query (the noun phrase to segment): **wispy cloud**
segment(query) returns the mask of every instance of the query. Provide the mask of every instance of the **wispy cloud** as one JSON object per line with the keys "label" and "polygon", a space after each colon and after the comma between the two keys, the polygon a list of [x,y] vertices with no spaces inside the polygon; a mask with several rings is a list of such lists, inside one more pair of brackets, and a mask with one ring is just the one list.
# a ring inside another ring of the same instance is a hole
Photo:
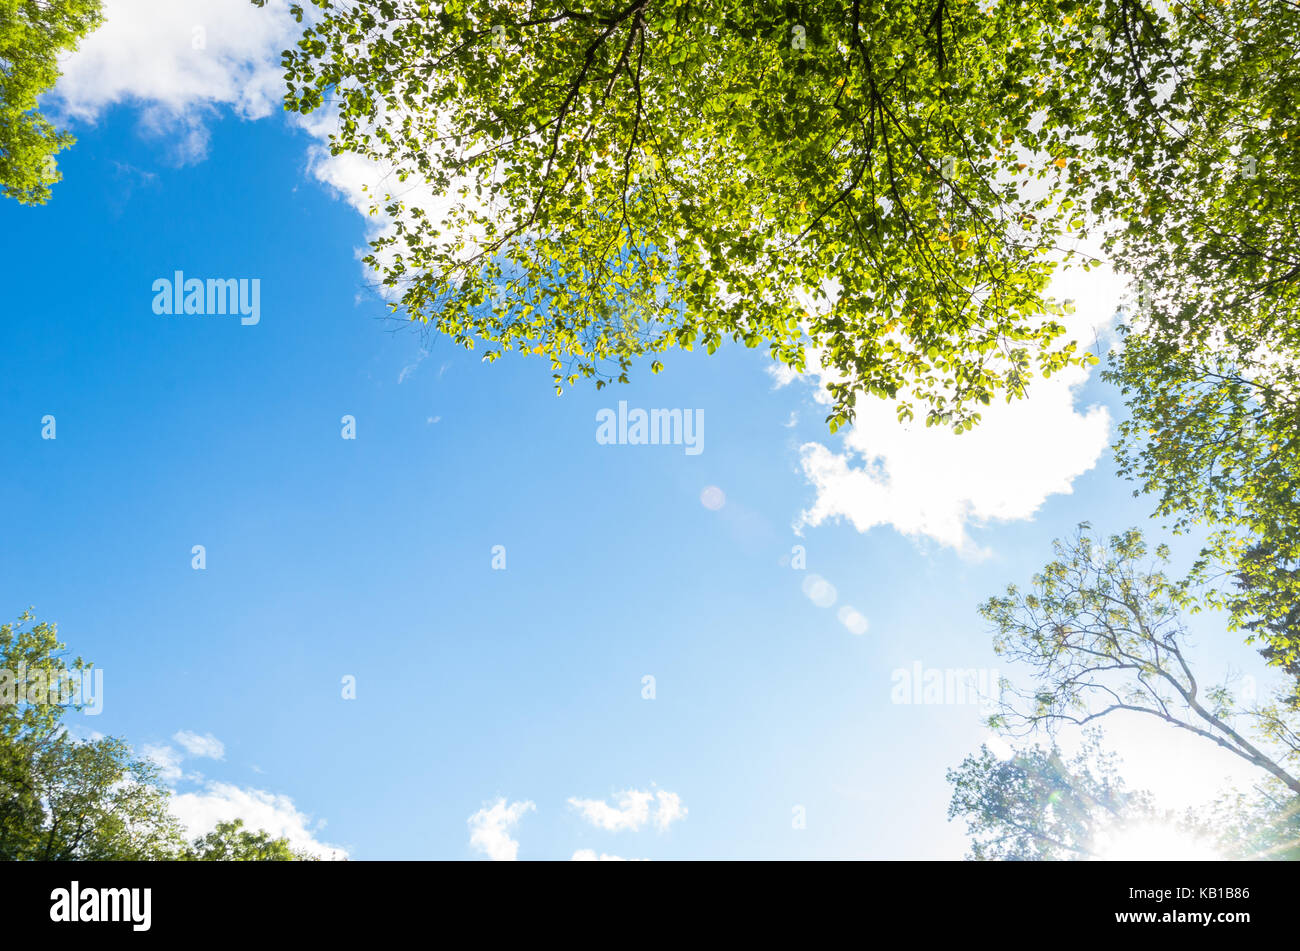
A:
{"label": "wispy cloud", "polygon": [[412,363],[404,367],[399,374],[397,382],[400,386],[419,366],[429,355],[430,351],[424,348],[421,348],[419,357]]}
{"label": "wispy cloud", "polygon": [[210,733],[201,735],[191,731],[183,730],[173,735],[172,739],[190,755],[218,760],[224,759],[225,751],[224,744]]}
{"label": "wispy cloud", "polygon": [[174,783],[180,780],[183,775],[181,764],[184,754],[167,744],[145,744],[140,751],[140,755],[158,767],[159,778],[166,783]]}

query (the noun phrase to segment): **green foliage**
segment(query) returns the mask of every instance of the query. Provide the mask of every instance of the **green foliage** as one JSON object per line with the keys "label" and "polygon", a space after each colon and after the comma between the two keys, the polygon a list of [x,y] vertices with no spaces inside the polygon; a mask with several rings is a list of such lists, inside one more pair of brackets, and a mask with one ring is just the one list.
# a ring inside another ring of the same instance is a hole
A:
{"label": "green foliage", "polygon": [[1118,451],[1122,471],[1156,499],[1156,511],[1182,533],[1207,524],[1215,529],[1203,552],[1200,576],[1235,575],[1236,588],[1221,588],[1214,602],[1230,610],[1232,627],[1247,630],[1272,662],[1300,678],[1300,469],[1300,341],[1290,356],[1268,347],[1254,355],[1216,343],[1188,344],[1154,333],[1129,333],[1107,376],[1125,392],[1131,416],[1121,424]]}
{"label": "green foliage", "polygon": [[[725,338],[768,347],[774,359],[803,371],[806,344],[816,344],[836,377],[831,429],[849,421],[859,394],[899,398],[902,418],[922,404],[928,422],[968,429],[993,395],[1020,396],[1030,375],[1091,359],[1060,339],[1059,307],[1041,297],[1050,274],[1077,253],[1076,237],[1097,238],[1111,264],[1142,287],[1136,324],[1160,351],[1134,347],[1132,371],[1172,396],[1188,368],[1218,353],[1234,376],[1267,352],[1295,358],[1300,257],[1295,210],[1300,192],[1300,128],[1295,103],[1300,6],[1287,1],[1158,4],[1137,1],[1027,0],[1016,4],[909,0],[893,4],[638,0],[591,10],[550,2],[313,0],[319,10],[285,61],[289,110],[337,107],[341,125],[331,148],[376,159],[402,184],[376,196],[373,209],[395,220],[368,258],[406,312],[495,359],[508,348],[550,357],[557,388],[583,377],[626,380],[633,358],[677,346],[716,348]],[[1294,458],[1295,376],[1286,386],[1267,379],[1279,449]],[[1179,489],[1174,437],[1141,466],[1149,490]],[[408,197],[419,185],[440,199]],[[1271,515],[1252,512],[1252,532]]]}
{"label": "green foliage", "polygon": [[1058,748],[1036,746],[1003,760],[984,746],[945,777],[953,789],[947,817],[965,819],[971,840],[970,860],[1062,860],[1095,858],[1098,843],[1107,829],[1152,816],[1153,809],[1149,793],[1127,790],[1113,756],[1102,752],[1099,734],[1092,732],[1080,753],[1068,760]]}
{"label": "green foliage", "polygon": [[[1300,582],[1300,565],[1294,568],[1278,566],[1274,548],[1262,545],[1248,550],[1239,562],[1240,569],[1237,578],[1238,597],[1232,601],[1235,616],[1248,612],[1253,616],[1242,625],[1250,632],[1250,637],[1265,642],[1259,651],[1270,664],[1279,667],[1296,681],[1286,702],[1293,709],[1300,709],[1300,599],[1288,596]],[[1259,598],[1261,586],[1271,598]],[[1266,566],[1261,570],[1255,566],[1260,562]]]}
{"label": "green foliage", "polygon": [[1283,670],[1300,670],[1300,637],[1275,620],[1300,609],[1300,119],[1299,5],[1290,0],[1156,4],[1145,0],[822,2],[635,0],[589,9],[551,2],[312,0],[318,9],[295,49],[286,51],[287,108],[304,113],[336,106],[340,125],[331,147],[391,166],[395,185],[373,203],[394,221],[368,257],[402,310],[494,360],[510,349],[549,357],[557,390],[582,378],[626,381],[635,357],[737,339],[802,372],[808,345],[816,345],[833,379],[831,431],[851,420],[858,395],[898,398],[900,419],[924,406],[927,423],[970,429],[993,396],[1022,396],[1029,377],[1092,359],[1061,338],[1060,307],[1042,296],[1055,267],[1079,256],[1077,237],[1098,243],[1110,265],[1136,282],[1138,297],[1109,376],[1125,393],[1132,416],[1120,426],[1119,463],[1179,531],[1207,523],[1216,533],[1203,564],[1241,579],[1220,601]]}
{"label": "green foliage", "polygon": [[1035,746],[1001,759],[984,746],[946,774],[952,789],[948,819],[964,818],[971,841],[969,860],[1085,860],[1106,858],[1111,845],[1123,845],[1133,831],[1153,827],[1167,831],[1172,837],[1228,859],[1300,860],[1300,799],[1272,780],[1247,793],[1235,791],[1180,815],[1158,808],[1149,792],[1127,788],[1114,755],[1103,750],[1101,732],[1088,731],[1080,751],[1068,759],[1057,746]]}
{"label": "green foliage", "polygon": [[[367,259],[410,317],[429,322],[464,346],[486,345],[485,361],[512,349],[549,356],[557,389],[583,378],[626,381],[633,358],[674,347],[715,349],[726,339],[767,347],[773,359],[803,371],[806,344],[816,344],[842,379],[833,385],[832,429],[850,419],[859,394],[899,398],[901,417],[923,405],[927,423],[968,429],[991,398],[1020,396],[1031,377],[1093,360],[1068,341],[1042,292],[1057,265],[1074,254],[1061,240],[1081,230],[1080,210],[1056,201],[1080,171],[1079,148],[1060,131],[1081,123],[1075,86],[1090,64],[1074,3],[1040,0],[1011,4],[909,0],[888,4],[638,0],[589,9],[550,2],[314,0],[319,11],[285,60],[288,109],[304,113],[336,105],[340,124],[330,149],[371,158],[395,171],[372,209],[393,219]],[[408,195],[424,185],[435,199]]]}
{"label": "green foliage", "polygon": [[[1068,762],[1055,745],[1021,750],[1004,760],[983,747],[946,776],[954,789],[948,818],[964,817],[972,840],[971,859],[1048,859],[1105,857],[1104,843],[1125,836],[1134,826],[1157,826],[1203,846],[1210,842],[1224,858],[1300,859],[1300,719],[1292,705],[1237,696],[1232,683],[1202,684],[1195,671],[1181,614],[1221,602],[1221,594],[1205,582],[1203,565],[1188,580],[1170,577],[1168,548],[1149,549],[1141,533],[1133,530],[1102,540],[1084,523],[1071,539],[1055,542],[1056,557],[1035,576],[1028,592],[1010,584],[1003,596],[989,598],[980,611],[994,627],[994,651],[1027,667],[1032,681],[1022,687],[1005,678],[989,727],[1014,737],[1045,731],[1054,738],[1062,725],[1084,726],[1085,743],[1080,754]],[[1252,793],[1234,793],[1179,818],[1158,814],[1148,793],[1126,791],[1113,758],[1102,753],[1098,720],[1118,712],[1150,717],[1230,751],[1265,773]],[[1271,619],[1284,626],[1293,619]]]}
{"label": "green foliage", "polygon": [[1289,0],[1175,3],[1158,7],[1133,0],[1106,3],[1104,34],[1078,114],[1085,121],[1074,132],[1090,136],[1090,179],[1072,183],[1072,197],[1088,203],[1093,214],[1115,218],[1105,237],[1107,256],[1120,272],[1134,276],[1141,290],[1140,321],[1163,340],[1180,342],[1198,356],[1208,347],[1248,355],[1262,345],[1282,345],[1294,355],[1299,340],[1295,312],[1300,299],[1300,246],[1296,210],[1300,192],[1300,118],[1294,106],[1300,71],[1294,40],[1300,33],[1300,6]]}
{"label": "green foliage", "polygon": [[1288,795],[1287,791],[1276,784],[1266,783],[1248,793],[1234,792],[1223,795],[1203,809],[1194,810],[1189,818],[1189,824],[1200,831],[1201,836],[1216,842],[1219,854],[1229,859],[1272,860],[1300,861],[1300,798]]}
{"label": "green foliage", "polygon": [[[83,742],[70,737],[61,723],[65,707],[54,703],[0,702],[0,860],[122,860],[167,858],[181,845],[178,825],[168,808],[168,791],[159,784],[155,767],[135,757],[127,744],[113,736]],[[62,656],[63,649],[53,625],[43,622],[28,626],[33,616],[25,612],[15,624],[0,625],[0,670],[14,672],[25,664],[28,671],[82,670],[86,667],[78,657],[69,668]]]}
{"label": "green foliage", "polygon": [[273,838],[264,831],[251,831],[243,828],[243,820],[238,819],[231,821],[219,822],[214,831],[195,839],[181,857],[194,861],[286,861],[313,860],[314,856],[293,849],[286,838]]}
{"label": "green foliage", "polygon": [[47,861],[74,860],[154,860],[172,858],[180,844],[180,825],[170,811],[168,790],[159,783],[155,765],[135,757],[128,744],[114,737],[79,742],[62,733],[30,758],[30,786],[42,808],[39,822],[29,826],[11,857]]}
{"label": "green foliage", "polygon": [[[286,840],[242,829],[242,820],[220,823],[215,831],[186,844],[170,807],[171,791],[160,782],[156,765],[136,757],[128,743],[116,737],[77,740],[62,726],[66,706],[0,694],[0,861],[133,860],[187,859],[192,860],[281,861],[314,858],[291,848]],[[68,665],[54,625],[44,622],[32,624],[33,615],[26,611],[16,623],[0,625],[0,675],[37,670],[52,672],[87,669],[79,657]]]}
{"label": "green foliage", "polygon": [[1169,553],[1163,546],[1150,554],[1140,532],[1132,530],[1104,541],[1090,537],[1083,526],[1072,540],[1056,543],[1056,558],[1035,577],[1030,593],[1009,585],[1005,596],[990,598],[980,610],[995,628],[995,651],[1030,668],[1034,682],[1026,687],[1004,685],[999,709],[991,725],[1022,736],[1041,727],[1052,730],[1063,724],[1084,725],[1119,711],[1151,717],[1216,744],[1264,771],[1299,796],[1300,789],[1300,715],[1277,702],[1243,702],[1234,696],[1231,683],[1203,684],[1194,671],[1181,611],[1198,609],[1208,600],[1201,586],[1167,576]]}
{"label": "green foliage", "polygon": [[[1114,34],[1115,55],[1085,105],[1101,178],[1092,197],[1094,211],[1114,215],[1120,224],[1108,236],[1106,251],[1119,270],[1135,277],[1140,299],[1107,377],[1123,389],[1131,413],[1117,446],[1121,470],[1157,500],[1157,513],[1180,531],[1207,524],[1217,531],[1204,553],[1206,575],[1221,571],[1237,575],[1242,585],[1219,602],[1231,610],[1233,624],[1261,640],[1265,655],[1281,668],[1300,672],[1300,642],[1294,622],[1278,622],[1300,609],[1300,216],[1300,118],[1295,99],[1300,77],[1294,38],[1300,34],[1300,4],[1264,0],[1257,2],[1175,4],[1157,13],[1131,1],[1119,4],[1121,32]],[[1115,118],[1127,103],[1142,121]],[[1136,101],[1127,77],[1143,76]]]}
{"label": "green foliage", "polygon": [[101,0],[0,0],[0,193],[26,204],[43,204],[50,196],[50,185],[60,180],[53,156],[75,140],[69,135],[56,129],[37,109],[38,97],[53,85],[59,76],[57,59],[61,52],[75,49],[79,40],[101,24]]}

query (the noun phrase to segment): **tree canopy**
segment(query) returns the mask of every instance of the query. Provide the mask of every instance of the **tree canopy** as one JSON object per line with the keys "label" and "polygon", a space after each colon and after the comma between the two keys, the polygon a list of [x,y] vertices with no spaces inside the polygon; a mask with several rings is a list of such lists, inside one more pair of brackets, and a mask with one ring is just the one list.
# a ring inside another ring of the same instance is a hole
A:
{"label": "tree canopy", "polygon": [[1062,724],[1086,725],[1120,711],[1150,717],[1216,744],[1263,771],[1299,798],[1300,790],[1300,714],[1271,698],[1241,697],[1231,681],[1207,682],[1194,671],[1182,612],[1199,609],[1204,600],[1194,584],[1168,575],[1169,551],[1162,546],[1151,552],[1136,529],[1104,540],[1091,537],[1083,528],[1073,539],[1056,543],[1057,557],[1035,577],[1030,592],[1010,584],[1004,596],[990,598],[980,610],[995,627],[994,650],[1028,668],[1034,681],[1028,686],[1003,685],[1000,708],[991,719],[991,726],[1022,736],[1042,726],[1050,732]]}
{"label": "tree canopy", "polygon": [[1278,611],[1300,611],[1300,122],[1297,0],[1154,3],[1147,0],[897,1],[596,0],[580,5],[550,0],[319,0],[291,7],[306,25],[297,46],[284,52],[287,110],[336,114],[331,150],[365,157],[390,171],[370,210],[388,219],[367,257],[395,308],[493,359],[510,350],[549,359],[557,391],[582,379],[626,381],[640,357],[660,372],[664,351],[740,341],[801,372],[814,345],[829,373],[831,430],[852,420],[859,396],[894,398],[900,416],[969,430],[993,397],[1021,397],[1032,378],[1094,359],[1062,324],[1071,304],[1049,299],[1049,280],[1060,266],[1107,264],[1133,285],[1109,374],[1131,409],[1116,445],[1120,466],[1178,532],[1209,527],[1205,564],[1242,582],[1220,601],[1276,665],[1300,671],[1300,637],[1274,623]]}
{"label": "tree canopy", "polygon": [[[1297,275],[1294,234],[1295,62],[1288,45],[1300,21],[1294,0],[1221,5],[1031,0],[1014,4],[913,0],[889,4],[642,0],[604,4],[315,0],[316,11],[296,48],[286,51],[287,108],[305,113],[336,104],[339,124],[330,146],[392,167],[391,183],[374,204],[394,221],[368,258],[405,311],[494,359],[509,348],[550,358],[557,388],[585,377],[625,380],[635,357],[735,338],[800,371],[811,341],[834,373],[832,427],[849,420],[861,393],[898,398],[900,416],[925,406],[927,422],[968,428],[993,395],[1020,396],[1029,377],[1091,358],[1063,336],[1059,304],[1044,297],[1050,275],[1063,263],[1093,264],[1081,237],[1142,285],[1141,307],[1161,328],[1194,324],[1201,339],[1272,329],[1293,309]],[[1212,309],[1227,298],[1235,313],[1226,323]]]}
{"label": "tree canopy", "polygon": [[53,86],[59,75],[58,55],[75,47],[79,40],[101,24],[101,0],[0,0],[0,192],[24,204],[41,204],[50,197],[50,185],[61,179],[54,161],[55,154],[75,141],[68,133],[57,130],[37,109],[39,96]]}
{"label": "tree canopy", "polygon": [[[0,860],[127,860],[167,858],[181,845],[179,825],[169,811],[166,790],[158,783],[156,766],[134,755],[127,743],[113,736],[83,741],[70,737],[62,722],[67,706],[25,696],[0,697]],[[51,683],[60,671],[87,669],[80,657],[68,665],[54,626],[25,613],[16,622],[0,625],[0,669],[6,676],[6,691],[14,691],[13,679],[21,671],[26,682],[38,670],[40,683]]]}
{"label": "tree canopy", "polygon": [[985,746],[946,774],[953,791],[947,816],[964,820],[971,839],[968,859],[989,861],[1093,860],[1127,856],[1153,858],[1140,853],[1143,846],[1191,852],[1202,858],[1217,856],[1228,859],[1300,860],[1300,800],[1267,781],[1253,791],[1226,794],[1205,805],[1179,812],[1159,808],[1149,792],[1126,785],[1118,758],[1104,748],[1100,732],[1088,730],[1078,751],[1068,755],[1055,745],[1037,745],[1002,757]]}
{"label": "tree canopy", "polygon": [[994,395],[1020,395],[1031,376],[1093,359],[1063,335],[1060,306],[1043,297],[1051,273],[1077,251],[1067,239],[1085,224],[1077,206],[1059,199],[1082,168],[1061,132],[1079,121],[1072,85],[1105,50],[1088,45],[1094,19],[1055,0],[988,6],[943,2],[809,4],[646,0],[581,7],[551,2],[526,3],[321,0],[296,49],[286,51],[287,108],[305,113],[336,103],[339,123],[330,146],[392,166],[391,185],[374,202],[394,222],[368,258],[405,311],[468,346],[485,345],[489,361],[510,348],[549,357],[558,388],[585,378],[626,380],[634,358],[675,347],[715,349],[725,338],[766,346],[775,359],[803,371],[806,342],[815,342],[842,379],[834,384],[832,427],[848,420],[860,393],[899,398],[901,416],[923,405],[927,421],[966,429]]}
{"label": "tree canopy", "polygon": [[171,791],[160,781],[156,764],[136,755],[127,742],[118,737],[77,738],[70,734],[62,720],[69,709],[79,709],[82,697],[73,690],[59,692],[69,703],[55,703],[53,694],[33,695],[29,685],[19,694],[15,682],[54,684],[61,672],[87,670],[88,666],[79,657],[69,663],[54,626],[26,612],[15,622],[0,626],[0,861],[159,860],[285,861],[314,858],[265,832],[244,829],[240,820],[219,823],[214,831],[186,843],[181,824],[171,810]]}
{"label": "tree canopy", "polygon": [[[1010,584],[1004,595],[989,599],[980,610],[993,625],[995,652],[1020,666],[1027,677],[1003,679],[988,726],[1008,738],[1047,737],[1050,743],[996,753],[987,743],[946,775],[953,790],[948,817],[965,819],[971,839],[970,858],[1012,860],[1105,858],[1117,840],[1146,830],[1231,858],[1300,858],[1300,715],[1280,697],[1258,696],[1233,678],[1213,682],[1197,671],[1183,615],[1215,602],[1203,578],[1178,579],[1168,574],[1170,552],[1162,546],[1152,551],[1136,529],[1105,539],[1093,536],[1084,524],[1072,538],[1056,543],[1056,557],[1035,576],[1029,591]],[[1150,718],[1224,749],[1260,770],[1257,782],[1249,792],[1232,792],[1179,816],[1159,808],[1150,793],[1126,788],[1115,755],[1105,752],[1100,725],[1117,714]],[[1056,743],[1062,727],[1083,728],[1083,745],[1068,757]]]}
{"label": "tree canopy", "polygon": [[1073,186],[1071,195],[1112,220],[1102,240],[1107,261],[1134,281],[1135,296],[1105,378],[1122,389],[1130,415],[1121,424],[1117,452],[1120,470],[1156,501],[1156,513],[1179,532],[1210,530],[1199,577],[1236,577],[1236,589],[1220,588],[1216,603],[1230,611],[1231,627],[1249,631],[1272,663],[1300,675],[1300,494],[1300,121],[1295,104],[1300,75],[1294,40],[1300,31],[1300,5],[1290,0],[1241,3],[1108,4],[1123,53],[1102,61],[1082,107],[1096,182]]}
{"label": "tree canopy", "polygon": [[193,861],[286,861],[315,860],[314,856],[291,847],[286,837],[274,838],[267,832],[246,829],[241,818],[229,821],[218,822],[214,830],[202,836],[196,837],[181,857]]}
{"label": "tree canopy", "polygon": [[1092,733],[1079,753],[1069,758],[1059,748],[1036,746],[1003,759],[984,746],[946,774],[953,791],[947,816],[965,819],[972,840],[968,858],[976,860],[1026,861],[1097,858],[1100,841],[1108,828],[1150,817],[1154,810],[1149,793],[1127,789],[1114,756],[1103,751],[1099,734]]}
{"label": "tree canopy", "polygon": [[1271,661],[1293,675],[1300,691],[1300,345],[1288,357],[1278,350],[1251,359],[1239,350],[1235,358],[1225,348],[1182,344],[1157,331],[1145,334],[1129,331],[1107,374],[1126,394],[1130,417],[1121,422],[1117,452],[1121,470],[1156,500],[1156,512],[1180,532],[1209,532],[1198,574],[1205,581],[1234,578],[1236,585],[1220,585],[1214,603],[1229,610],[1232,626],[1247,631]]}

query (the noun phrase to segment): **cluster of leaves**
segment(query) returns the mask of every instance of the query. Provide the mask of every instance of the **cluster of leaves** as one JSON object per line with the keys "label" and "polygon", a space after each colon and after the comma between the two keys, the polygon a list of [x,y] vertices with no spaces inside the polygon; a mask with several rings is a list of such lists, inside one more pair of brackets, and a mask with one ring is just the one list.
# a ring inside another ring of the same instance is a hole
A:
{"label": "cluster of leaves", "polygon": [[[168,810],[166,791],[157,783],[156,768],[134,757],[126,743],[111,737],[83,742],[71,738],[61,724],[64,708],[52,703],[0,703],[0,859],[73,860],[120,860],[165,858],[180,845],[178,825]],[[54,626],[43,622],[28,626],[33,616],[25,612],[15,624],[0,625],[0,668],[9,672],[41,670],[46,680],[64,670],[81,671],[87,668],[80,658],[67,665]]]}
{"label": "cluster of leaves", "polygon": [[332,151],[362,155],[392,169],[394,181],[372,208],[392,221],[367,258],[403,310],[468,347],[486,343],[488,361],[509,349],[549,356],[557,388],[584,378],[626,380],[633,359],[675,347],[716,349],[726,338],[768,348],[773,358],[802,372],[807,342],[815,343],[841,380],[833,385],[832,429],[850,419],[859,394],[896,398],[903,418],[924,405],[927,422],[967,430],[994,396],[1020,396],[1029,378],[1093,359],[1063,336],[1042,291],[1061,258],[1060,237],[1082,226],[1077,211],[1054,200],[1078,172],[1055,130],[1078,119],[1068,82],[1043,67],[1042,46],[1063,36],[1079,57],[1071,76],[1086,72],[1089,49],[1065,12],[1078,4],[1041,0],[985,6],[947,0],[797,3],[773,0],[627,0],[599,10],[552,2],[313,0],[316,8],[296,49],[286,51],[287,109],[305,113],[337,103]]}
{"label": "cluster of leaves", "polygon": [[1180,532],[1195,531],[1208,524],[1213,530],[1195,574],[1202,580],[1217,581],[1224,575],[1235,577],[1235,586],[1221,586],[1214,603],[1229,610],[1232,628],[1247,630],[1273,663],[1292,673],[1300,689],[1300,345],[1288,357],[1281,350],[1233,357],[1218,346],[1192,346],[1160,334],[1130,332],[1108,375],[1127,395],[1131,416],[1120,425],[1120,469],[1156,500],[1156,512]]}
{"label": "cluster of leaves", "polygon": [[[1156,500],[1157,512],[1181,532],[1208,525],[1216,531],[1205,551],[1203,569],[1235,575],[1240,583],[1218,601],[1231,612],[1233,628],[1250,630],[1274,664],[1300,675],[1300,640],[1294,620],[1279,627],[1275,619],[1300,611],[1300,117],[1295,106],[1300,74],[1294,39],[1300,29],[1300,4],[1290,0],[1229,3],[1180,3],[1155,11],[1133,1],[1116,6],[1119,53],[1085,108],[1102,179],[1087,196],[1095,213],[1117,216],[1105,243],[1109,259],[1138,283],[1138,302],[1106,377],[1122,389],[1131,415],[1122,425],[1117,449],[1121,470]],[[1141,121],[1109,119],[1128,102]],[[1141,80],[1141,96],[1132,98],[1131,78]]]}
{"label": "cluster of leaves", "polygon": [[[133,860],[292,860],[312,858],[291,848],[286,840],[243,830],[239,821],[219,824],[215,831],[186,844],[180,825],[170,810],[170,791],[160,782],[156,765],[135,756],[128,743],[117,737],[77,740],[61,724],[67,707],[52,703],[0,702],[0,861]],[[26,611],[16,622],[0,625],[0,671],[40,670],[47,681],[61,672],[88,669],[79,657],[69,665],[53,624],[31,623],[33,615]]]}
{"label": "cluster of leaves", "polygon": [[947,816],[964,819],[971,839],[969,860],[1087,860],[1105,857],[1106,845],[1123,840],[1133,827],[1160,826],[1203,845],[1225,859],[1300,860],[1300,799],[1270,780],[1248,793],[1232,793],[1180,815],[1159,809],[1148,791],[1127,788],[1116,755],[1105,750],[1100,732],[1089,730],[1078,752],[1068,757],[1056,746],[1035,746],[1003,759],[984,746],[946,774],[953,791]]}
{"label": "cluster of leaves", "polygon": [[1114,756],[1102,751],[1100,734],[1091,730],[1080,753],[1069,759],[1056,747],[1035,746],[1003,759],[984,746],[946,774],[953,791],[947,817],[965,819],[971,840],[969,859],[1030,861],[1094,858],[1097,844],[1107,829],[1152,816],[1154,807],[1148,793],[1127,789]]}
{"label": "cluster of leaves", "polygon": [[[1036,575],[1028,592],[1010,584],[1004,595],[988,599],[980,611],[995,627],[994,651],[1027,667],[1031,677],[1024,687],[1004,678],[989,726],[1006,735],[1024,737],[1043,731],[1054,738],[1061,725],[1087,728],[1085,754],[1068,764],[1055,746],[1020,751],[1005,761],[984,748],[947,774],[954,791],[948,817],[964,816],[972,839],[971,859],[1060,859],[1092,856],[1100,835],[1120,836],[1131,822],[1175,823],[1152,812],[1150,796],[1125,792],[1112,761],[1100,755],[1100,735],[1089,728],[1115,712],[1153,718],[1233,753],[1265,774],[1252,793],[1234,793],[1177,820],[1185,835],[1216,844],[1217,853],[1228,858],[1300,859],[1300,705],[1294,692],[1260,700],[1252,687],[1242,692],[1231,677],[1219,683],[1203,683],[1194,670],[1183,614],[1249,598],[1260,576],[1250,570],[1256,562],[1277,568],[1268,549],[1248,548],[1236,561],[1238,575],[1211,579],[1205,558],[1189,578],[1170,577],[1170,552],[1164,545],[1150,551],[1140,531],[1132,530],[1105,540],[1091,536],[1085,523],[1071,539],[1055,543],[1056,558]],[[1265,599],[1252,603],[1248,629],[1266,642],[1264,655],[1294,676],[1300,671],[1290,650],[1300,632],[1300,611],[1290,603]],[[1272,583],[1272,591],[1294,581],[1292,575]]]}
{"label": "cluster of leaves", "polygon": [[244,828],[243,820],[237,819],[232,821],[219,822],[213,831],[197,838],[177,857],[184,860],[197,861],[315,861],[317,857],[309,853],[292,848],[286,838],[273,838],[264,831],[252,831]]}
{"label": "cluster of leaves", "polygon": [[1004,596],[989,599],[980,611],[995,626],[994,650],[1028,667],[1034,681],[1027,689],[1004,683],[999,708],[989,725],[1016,735],[1026,735],[1042,726],[1050,731],[1062,724],[1086,725],[1119,711],[1148,716],[1207,740],[1259,768],[1299,797],[1300,789],[1300,715],[1277,702],[1239,701],[1230,683],[1204,684],[1194,673],[1181,611],[1199,609],[1202,602],[1190,582],[1171,580],[1166,572],[1170,553],[1161,545],[1151,558],[1141,533],[1134,529],[1105,541],[1087,536],[1085,524],[1070,541],[1056,543],[1057,557],[1034,578],[1032,592],[1023,592],[1011,584]]}
{"label": "cluster of leaves", "polygon": [[1300,120],[1294,105],[1300,74],[1294,39],[1300,29],[1300,5],[1293,0],[1249,0],[1231,3],[1197,2],[1155,6],[1132,0],[1105,3],[1098,42],[1108,53],[1095,61],[1073,132],[1087,143],[1090,175],[1070,182],[1071,197],[1087,205],[1093,218],[1107,219],[1103,246],[1112,265],[1138,282],[1141,326],[1161,339],[1180,342],[1199,355],[1204,347],[1247,356],[1267,346],[1297,352],[1296,306],[1300,301],[1300,230]]}
{"label": "cluster of leaves", "polygon": [[1204,838],[1215,842],[1217,853],[1228,859],[1300,861],[1300,800],[1274,784],[1266,782],[1248,793],[1236,792],[1225,794],[1205,808],[1193,812],[1187,824]]}
{"label": "cluster of leaves", "polygon": [[[1249,549],[1240,560],[1236,584],[1240,597],[1232,601],[1234,620],[1244,614],[1250,617],[1243,625],[1250,637],[1264,642],[1260,652],[1270,664],[1279,667],[1294,680],[1293,688],[1285,702],[1295,710],[1300,710],[1300,628],[1300,599],[1293,595],[1300,582],[1300,567],[1278,566],[1274,550],[1265,545]],[[1264,599],[1259,598],[1261,574],[1265,580],[1265,593],[1283,591],[1282,595]],[[1255,568],[1257,560],[1264,562],[1266,568],[1262,571]]]}
{"label": "cluster of leaves", "polygon": [[0,0],[0,193],[25,204],[38,204],[48,200],[51,185],[60,179],[53,155],[73,142],[72,136],[56,129],[37,109],[38,97],[55,83],[59,75],[57,59],[61,52],[74,49],[80,39],[101,24],[101,0]]}

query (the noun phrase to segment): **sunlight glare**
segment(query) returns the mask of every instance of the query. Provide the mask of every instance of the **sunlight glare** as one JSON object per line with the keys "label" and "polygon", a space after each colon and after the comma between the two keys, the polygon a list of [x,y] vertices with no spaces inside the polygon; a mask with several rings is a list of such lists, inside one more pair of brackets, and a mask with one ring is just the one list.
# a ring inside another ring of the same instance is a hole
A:
{"label": "sunlight glare", "polygon": [[1194,861],[1222,860],[1222,856],[1210,844],[1174,826],[1157,824],[1141,824],[1125,827],[1108,835],[1101,841],[1095,854],[1099,861],[1130,861],[1149,860]]}

